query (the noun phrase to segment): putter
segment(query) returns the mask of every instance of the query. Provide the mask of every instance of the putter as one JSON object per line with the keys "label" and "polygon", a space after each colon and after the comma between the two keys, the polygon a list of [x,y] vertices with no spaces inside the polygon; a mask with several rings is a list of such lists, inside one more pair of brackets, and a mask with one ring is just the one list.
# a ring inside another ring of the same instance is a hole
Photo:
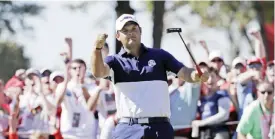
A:
{"label": "putter", "polygon": [[202,71],[201,70],[197,64],[192,54],[188,48],[180,33],[182,32],[181,28],[168,28],[167,31],[167,33],[173,33],[177,32],[185,46],[185,47],[187,50],[191,58],[195,65],[197,71],[200,77],[202,75]]}

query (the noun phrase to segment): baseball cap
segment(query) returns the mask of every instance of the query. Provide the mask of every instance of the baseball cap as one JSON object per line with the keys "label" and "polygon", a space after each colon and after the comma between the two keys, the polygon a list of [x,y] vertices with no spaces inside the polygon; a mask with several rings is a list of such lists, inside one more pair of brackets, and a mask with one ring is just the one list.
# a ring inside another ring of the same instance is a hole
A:
{"label": "baseball cap", "polygon": [[51,70],[47,68],[44,68],[39,71],[41,72],[39,73],[44,74],[44,72],[48,71],[51,75],[52,71]]}
{"label": "baseball cap", "polygon": [[59,71],[54,71],[50,76],[50,81],[54,81],[55,76],[56,77],[60,77],[64,78],[64,76],[63,72]]}
{"label": "baseball cap", "polygon": [[211,61],[216,58],[219,58],[223,60],[223,58],[221,52],[222,51],[217,50],[213,50],[215,51],[210,52],[209,57],[209,61]]}
{"label": "baseball cap", "polygon": [[26,72],[26,76],[29,77],[29,75],[34,74],[40,77],[41,77],[41,75],[39,71],[39,70],[32,68],[28,69]]}
{"label": "baseball cap", "polygon": [[137,20],[136,20],[135,16],[134,16],[130,14],[122,14],[118,19],[117,17],[116,24],[116,31],[117,31],[122,29],[126,23],[131,21],[137,23],[139,25]]}
{"label": "baseball cap", "polygon": [[25,69],[18,69],[17,71],[16,69],[15,76],[17,76],[17,77],[24,74],[25,73]]}
{"label": "baseball cap", "polygon": [[232,67],[234,67],[238,64],[240,63],[241,64],[245,66],[246,61],[244,61],[246,60],[240,57],[236,57],[232,62]]}
{"label": "baseball cap", "polygon": [[262,65],[262,61],[259,57],[253,56],[251,58],[247,60],[247,63],[248,65],[252,63],[261,63]]}

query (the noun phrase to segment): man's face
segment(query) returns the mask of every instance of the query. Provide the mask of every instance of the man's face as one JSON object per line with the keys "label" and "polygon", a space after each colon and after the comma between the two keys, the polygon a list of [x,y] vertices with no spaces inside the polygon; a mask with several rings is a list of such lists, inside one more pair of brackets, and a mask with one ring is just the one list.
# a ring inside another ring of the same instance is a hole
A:
{"label": "man's face", "polygon": [[204,63],[200,63],[199,66],[203,73],[204,72],[208,72],[209,67],[208,66],[207,64],[203,62]]}
{"label": "man's face", "polygon": [[271,105],[273,101],[274,94],[274,90],[271,84],[263,84],[265,85],[260,85],[258,89],[258,94],[259,98],[264,105]]}
{"label": "man's face", "polygon": [[116,36],[119,41],[123,44],[123,46],[130,50],[136,48],[132,48],[134,47],[138,44],[140,44],[141,40],[141,32],[140,28],[137,24],[131,23],[126,23],[126,25],[122,28],[123,29],[117,32],[117,36]]}
{"label": "man's face", "polygon": [[79,63],[74,62],[74,63],[71,64],[70,73],[71,77],[74,79],[79,79],[84,78],[85,73],[86,69],[84,65]]}
{"label": "man's face", "polygon": [[274,64],[270,64],[270,66],[269,64],[266,70],[266,75],[269,82],[274,83],[275,77],[275,69]]}
{"label": "man's face", "polygon": [[218,88],[217,81],[218,83],[218,77],[214,72],[210,72],[208,81],[206,83],[207,87],[209,90],[209,92],[213,92],[217,90]]}
{"label": "man's face", "polygon": [[215,58],[211,60],[211,64],[215,69],[219,70],[223,65],[224,64],[222,59],[218,57]]}

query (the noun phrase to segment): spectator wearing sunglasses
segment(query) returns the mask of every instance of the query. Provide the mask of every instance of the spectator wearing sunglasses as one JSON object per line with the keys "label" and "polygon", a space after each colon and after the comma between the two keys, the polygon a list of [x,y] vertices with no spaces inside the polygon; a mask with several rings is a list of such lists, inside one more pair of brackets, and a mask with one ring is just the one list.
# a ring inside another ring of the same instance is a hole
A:
{"label": "spectator wearing sunglasses", "polygon": [[259,82],[263,81],[263,76],[262,72],[263,68],[263,63],[262,59],[255,57],[253,57],[247,61],[247,71],[243,73],[240,74],[237,78],[236,85],[236,89],[238,101],[239,110],[238,117],[239,120],[242,115],[243,111],[247,105],[248,106],[253,100],[255,100],[257,96],[257,91],[256,87]]}
{"label": "spectator wearing sunglasses", "polygon": [[252,102],[249,106],[245,108],[244,113],[237,128],[238,135],[238,139],[245,139],[249,136],[253,138],[254,139],[267,139],[271,137],[268,137],[270,131],[270,127],[272,123],[273,107],[274,100],[273,99],[274,93],[274,89],[273,85],[268,82],[264,81],[264,82],[259,83],[257,87],[258,99]]}

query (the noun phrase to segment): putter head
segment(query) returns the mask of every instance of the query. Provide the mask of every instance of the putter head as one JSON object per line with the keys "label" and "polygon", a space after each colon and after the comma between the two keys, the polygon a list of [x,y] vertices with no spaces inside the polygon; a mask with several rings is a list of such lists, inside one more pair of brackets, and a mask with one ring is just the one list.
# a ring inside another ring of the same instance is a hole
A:
{"label": "putter head", "polygon": [[181,32],[182,32],[181,28],[169,28],[166,30],[167,32],[168,33]]}

